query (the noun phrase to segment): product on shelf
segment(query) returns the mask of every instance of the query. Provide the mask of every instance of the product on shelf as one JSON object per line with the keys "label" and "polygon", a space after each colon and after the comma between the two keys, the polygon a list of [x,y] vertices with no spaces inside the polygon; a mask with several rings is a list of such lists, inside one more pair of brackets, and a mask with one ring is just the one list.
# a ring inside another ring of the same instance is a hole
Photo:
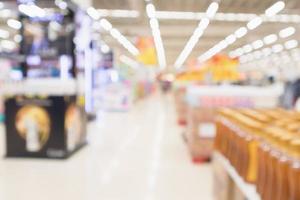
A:
{"label": "product on shelf", "polygon": [[217,120],[217,134],[215,142],[215,148],[226,157],[237,172],[246,182],[256,185],[256,190],[260,195],[262,200],[284,200],[282,199],[293,200],[300,199],[300,132],[299,118],[300,114],[296,112],[279,109],[230,109],[226,108],[219,111],[219,116]]}

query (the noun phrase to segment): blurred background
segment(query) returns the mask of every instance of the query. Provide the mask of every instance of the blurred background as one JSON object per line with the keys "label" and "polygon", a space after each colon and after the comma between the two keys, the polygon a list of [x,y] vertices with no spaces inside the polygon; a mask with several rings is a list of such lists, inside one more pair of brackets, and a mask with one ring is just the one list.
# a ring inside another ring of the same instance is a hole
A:
{"label": "blurred background", "polygon": [[185,199],[224,200],[300,200],[300,64],[300,51],[299,46],[300,2],[296,0],[130,0],[0,0],[0,199],[9,200],[29,199],[120,200],[181,200]]}

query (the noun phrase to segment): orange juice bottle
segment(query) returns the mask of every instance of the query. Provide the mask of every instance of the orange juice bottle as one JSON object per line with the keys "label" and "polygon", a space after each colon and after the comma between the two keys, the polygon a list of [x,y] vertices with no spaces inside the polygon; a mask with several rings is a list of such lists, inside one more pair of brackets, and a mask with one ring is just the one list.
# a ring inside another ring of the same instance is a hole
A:
{"label": "orange juice bottle", "polygon": [[288,170],[289,191],[289,200],[299,200],[300,198],[300,139],[296,139],[291,142],[291,159],[292,157],[291,163]]}
{"label": "orange juice bottle", "polygon": [[291,157],[289,153],[289,150],[291,142],[294,137],[296,137],[291,134],[287,133],[280,138],[281,148],[281,156],[279,157],[277,170],[276,172],[277,176],[277,180],[275,189],[277,190],[277,195],[274,200],[281,200],[285,199],[289,200],[290,198],[289,194],[290,194],[289,190],[290,188],[287,173],[288,175],[288,169],[291,162]]}

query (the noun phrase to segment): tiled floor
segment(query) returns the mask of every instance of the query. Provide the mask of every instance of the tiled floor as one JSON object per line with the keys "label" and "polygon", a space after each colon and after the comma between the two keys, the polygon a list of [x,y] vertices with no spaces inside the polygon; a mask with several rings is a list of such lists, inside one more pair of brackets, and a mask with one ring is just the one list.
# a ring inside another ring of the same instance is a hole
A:
{"label": "tiled floor", "polygon": [[[0,200],[129,200],[212,200],[212,177],[210,165],[195,165],[191,163],[189,155],[180,135],[181,131],[175,124],[175,113],[171,97],[154,96],[138,104],[129,113],[103,113],[99,119],[89,125],[89,145],[68,160],[64,161],[21,159],[0,159]],[[3,135],[1,134],[0,154],[4,154]]]}

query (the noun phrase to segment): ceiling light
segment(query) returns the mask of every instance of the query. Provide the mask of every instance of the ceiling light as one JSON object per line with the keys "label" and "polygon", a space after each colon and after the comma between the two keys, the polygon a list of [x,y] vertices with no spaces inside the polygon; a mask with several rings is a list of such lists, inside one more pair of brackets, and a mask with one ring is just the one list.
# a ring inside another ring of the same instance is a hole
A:
{"label": "ceiling light", "polygon": [[12,49],[16,48],[16,44],[13,42],[9,40],[3,40],[0,42],[0,46],[8,50],[14,50]]}
{"label": "ceiling light", "polygon": [[150,26],[152,30],[152,33],[156,50],[158,61],[160,68],[163,69],[166,67],[166,61],[165,52],[163,44],[159,27],[159,23],[156,17],[156,10],[153,4],[152,3],[148,3],[146,7],[147,14],[150,19]]}
{"label": "ceiling light", "polygon": [[262,56],[262,52],[260,51],[257,51],[253,52],[253,57],[256,59],[260,59]]}
{"label": "ceiling light", "polygon": [[265,37],[264,38],[263,40],[266,45],[272,44],[273,43],[277,41],[278,39],[277,35],[273,34],[269,35]]}
{"label": "ceiling light", "polygon": [[236,54],[238,57],[244,54],[244,50],[242,48],[238,48],[235,52],[236,52]]}
{"label": "ceiling light", "polygon": [[132,68],[137,69],[139,67],[139,63],[132,59],[124,55],[121,55],[120,57],[120,61]]}
{"label": "ceiling light", "polygon": [[220,43],[216,46],[220,47],[218,48],[219,50],[219,52],[226,48],[227,48],[228,44],[227,44],[226,40],[221,40],[223,41],[219,42]]}
{"label": "ceiling light", "polygon": [[0,2],[0,8],[1,10],[4,6],[4,3]]}
{"label": "ceiling light", "polygon": [[263,50],[262,48],[262,52],[264,56],[270,56],[268,55],[272,54],[272,49],[270,48],[264,48]]}
{"label": "ceiling light", "polygon": [[147,4],[146,9],[147,14],[149,18],[154,18],[155,16],[156,11],[154,5],[152,3],[148,3],[150,4]]}
{"label": "ceiling light", "polygon": [[208,26],[210,22],[211,21],[207,18],[203,18],[200,22],[198,26],[200,29],[205,30]]}
{"label": "ceiling light", "polygon": [[9,19],[7,22],[8,26],[12,28],[17,29],[17,30],[21,28],[22,26],[21,22],[17,20],[13,19]]}
{"label": "ceiling light", "polygon": [[253,42],[252,45],[253,49],[259,49],[263,47],[263,41],[261,40],[257,40]]}
{"label": "ceiling light", "polygon": [[151,20],[150,18],[150,27],[153,29],[159,29],[159,24],[157,19],[156,18],[152,18]]}
{"label": "ceiling light", "polygon": [[22,36],[18,34],[14,36],[14,40],[16,43],[20,43],[22,40]]}
{"label": "ceiling light", "polygon": [[251,46],[252,45],[245,45],[243,48],[243,49],[245,53],[249,53],[253,50]]}
{"label": "ceiling light", "polygon": [[218,10],[219,8],[219,4],[216,2],[212,2],[209,6],[206,12],[206,16],[209,18],[213,18]]}
{"label": "ceiling light", "polygon": [[62,0],[55,0],[55,3],[60,9],[65,10],[67,7],[68,6],[66,2]]}
{"label": "ceiling light", "polygon": [[272,45],[272,49],[274,53],[278,53],[282,51],[284,49],[282,45],[281,44],[277,44],[273,46]]}
{"label": "ceiling light", "polygon": [[238,56],[237,55],[235,51],[231,51],[230,53],[229,51],[229,56],[230,58],[234,58]]}
{"label": "ceiling light", "polygon": [[239,28],[235,33],[235,35],[237,38],[241,38],[247,34],[247,29],[244,27]]}
{"label": "ceiling light", "polygon": [[255,18],[250,21],[249,21],[247,25],[248,29],[252,30],[256,28],[260,25],[262,24],[262,18],[260,17],[255,17]]}
{"label": "ceiling light", "polygon": [[115,10],[101,9],[97,9],[98,13],[103,17],[121,18],[136,18],[140,16],[140,12],[136,10]]}
{"label": "ceiling light", "polygon": [[286,4],[282,1],[279,1],[277,2],[270,7],[265,11],[266,16],[269,17],[274,16],[282,10],[284,9],[285,5]]}
{"label": "ceiling light", "polygon": [[45,17],[46,13],[45,10],[39,7],[34,4],[20,4],[18,7],[19,11],[26,15],[30,17]]}
{"label": "ceiling light", "polygon": [[110,50],[109,46],[105,44],[101,45],[101,52],[105,54],[107,54]]}
{"label": "ceiling light", "polygon": [[233,44],[236,40],[236,36],[232,34],[228,36],[227,36],[225,40],[229,46],[230,45]]}
{"label": "ceiling light", "polygon": [[292,40],[285,42],[285,44],[284,45],[286,49],[292,49],[297,47],[298,45],[298,41],[296,40]]}
{"label": "ceiling light", "polygon": [[[202,18],[198,26],[193,33],[189,40],[180,54],[176,60],[175,64],[174,64],[176,68],[180,68],[184,63],[198,42],[200,38],[203,34],[205,30],[208,26],[210,22],[210,19],[208,18],[212,18],[216,13],[219,7],[219,4],[215,2],[214,2],[209,5],[209,6],[206,13],[206,17]],[[208,56],[211,56],[217,52],[212,52],[212,54],[210,50],[209,54],[208,52]],[[219,50],[222,50],[222,47],[220,46],[217,47],[221,49]],[[225,43],[225,47],[227,45],[226,41]],[[207,55],[203,56],[206,57]]]}
{"label": "ceiling light", "polygon": [[87,14],[93,19],[95,20],[99,20],[101,16],[100,15],[98,11],[93,7],[89,7],[87,10]]}
{"label": "ceiling light", "polygon": [[295,34],[296,30],[294,27],[289,27],[284,29],[279,32],[279,36],[282,38],[286,38],[294,34]]}
{"label": "ceiling light", "polygon": [[101,27],[102,26],[104,30],[109,31],[112,29],[112,25],[111,24],[108,20],[105,19],[101,19],[100,22]]}
{"label": "ceiling light", "polygon": [[13,14],[12,10],[8,9],[2,9],[4,10],[0,10],[0,18],[7,18],[12,17]]}
{"label": "ceiling light", "polygon": [[0,38],[6,39],[9,38],[9,34],[10,35],[8,31],[1,29],[0,30]]}

